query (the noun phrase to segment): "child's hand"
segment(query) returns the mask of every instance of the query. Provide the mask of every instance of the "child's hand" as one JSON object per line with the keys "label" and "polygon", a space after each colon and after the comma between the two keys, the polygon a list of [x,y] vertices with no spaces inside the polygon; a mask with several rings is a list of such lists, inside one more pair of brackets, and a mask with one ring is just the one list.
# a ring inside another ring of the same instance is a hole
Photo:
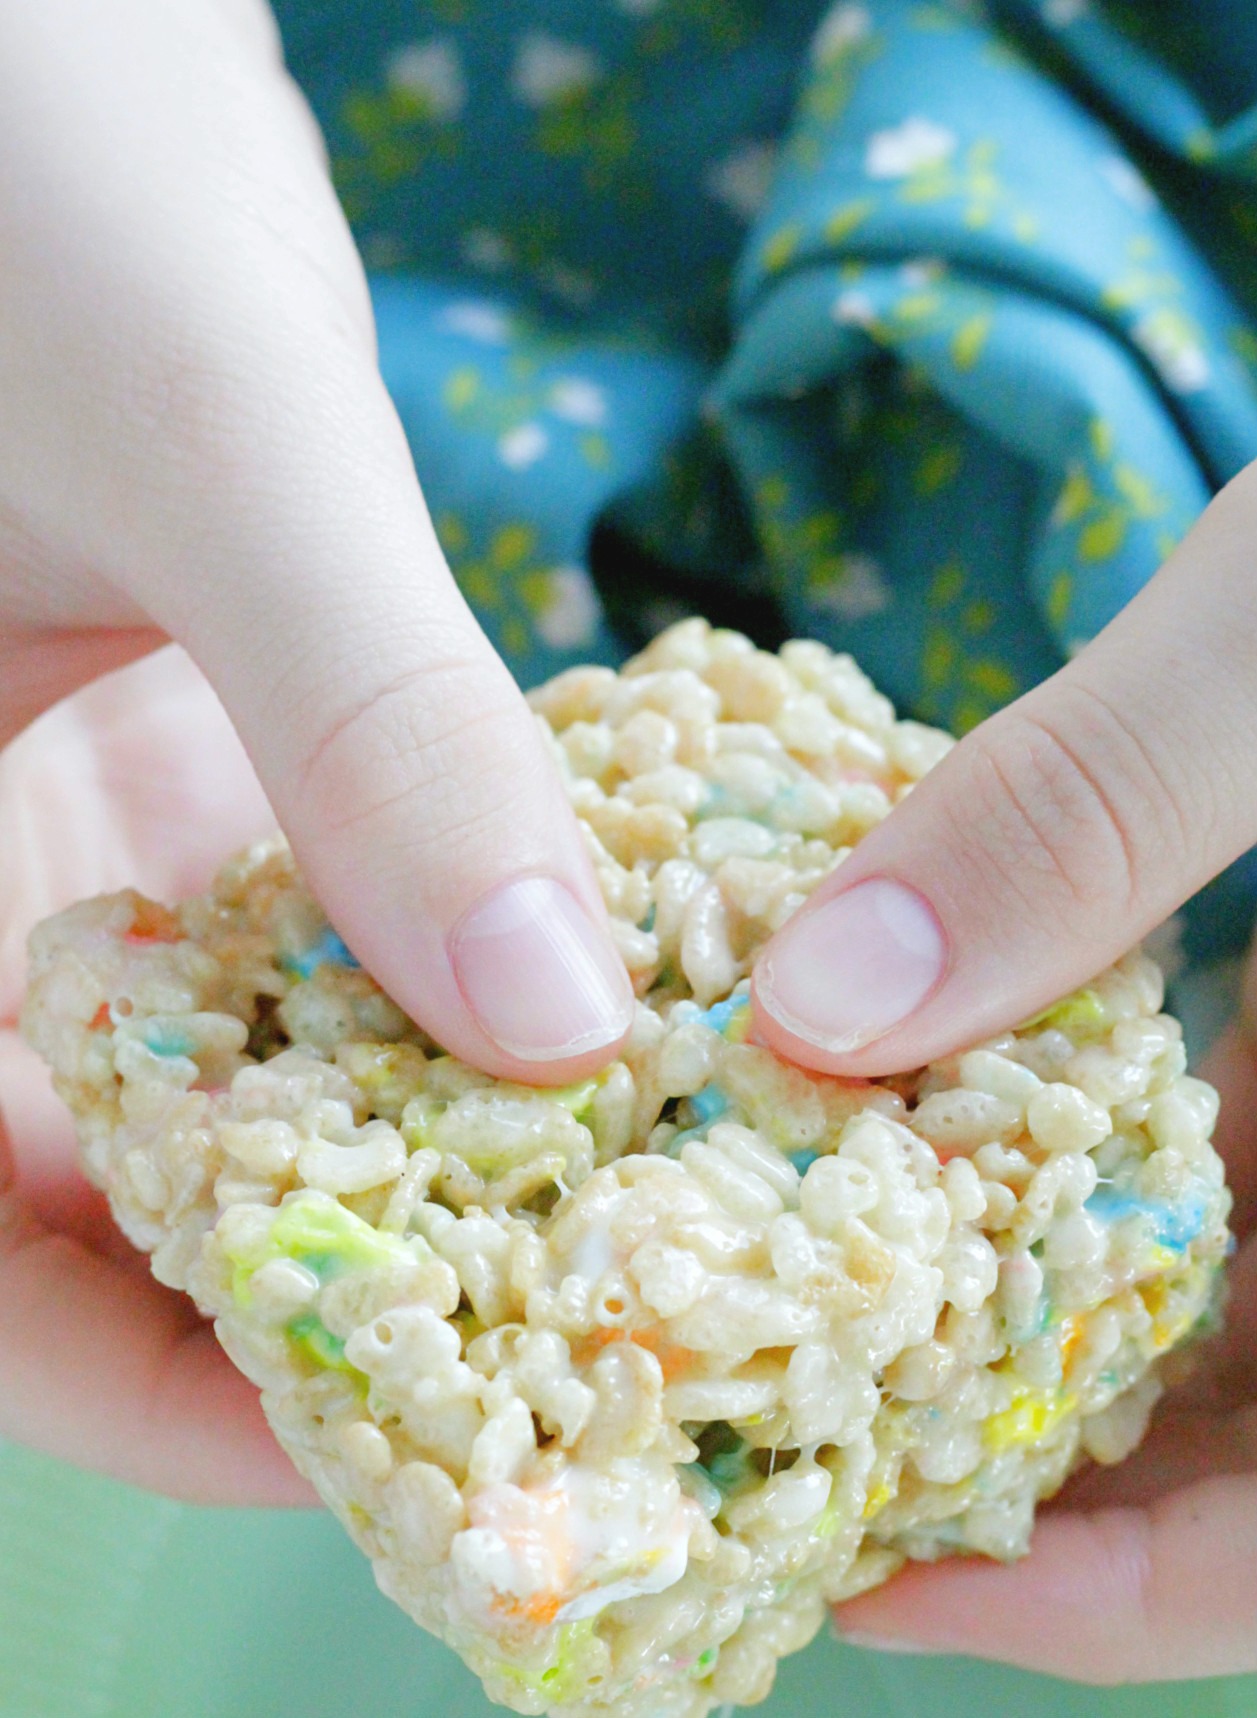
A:
{"label": "child's hand", "polygon": [[[307,111],[282,70],[274,26],[260,0],[0,0],[0,747],[57,698],[173,636],[188,647],[224,701],[305,870],[340,932],[384,986],[450,1049],[496,1073],[564,1081],[603,1062],[628,1025],[632,998],[576,828],[523,700],[455,591],[432,532],[403,437],[375,368],[369,298]],[[0,1138],[0,1432],[148,1486],[205,1501],[280,1503],[312,1499],[267,1432],[256,1396],[185,1300],[156,1285],[72,1165],[64,1123],[10,1032],[0,1030],[0,1078],[13,1141]],[[144,675],[98,690],[0,777],[0,1028],[15,1017],[22,935],[36,916],[102,885],[114,859],[155,892],[178,893],[255,829],[265,807],[204,687],[173,692]]]}
{"label": "child's hand", "polygon": [[[820,1070],[878,1074],[916,1066],[1018,1021],[1103,969],[1257,838],[1257,466],[1225,490],[1152,584],[1071,665],[968,737],[861,846],[761,955],[755,981],[760,1030],[779,1051]],[[1189,1400],[1173,1399],[1146,1447],[1125,1468],[1090,1474],[1038,1528],[1029,1560],[1012,1570],[971,1562],[912,1568],[886,1588],[839,1610],[841,1630],[946,1651],[977,1653],[1064,1675],[1106,1681],[1215,1674],[1257,1668],[1257,1237],[1250,1239],[1233,1266],[1229,1338]],[[1232,1225],[1243,1242],[1257,1221],[1257,1059],[1251,1030],[1229,1040],[1209,1068],[1224,1093],[1219,1141],[1237,1199]]]}
{"label": "child's hand", "polygon": [[498,1075],[565,1080],[599,1065],[627,1029],[632,997],[574,821],[521,696],[454,588],[431,529],[402,433],[375,367],[370,309],[360,266],[328,179],[313,122],[281,66],[275,28],[261,0],[0,1],[0,686],[0,744],[57,697],[169,635],[185,644],[223,699],[311,884],[346,941],[388,991],[448,1048]]}
{"label": "child's hand", "polygon": [[162,900],[204,888],[226,849],[242,845],[273,827],[268,807],[238,742],[205,682],[178,652],[166,650],[77,694],[0,757],[0,1176],[0,1434],[152,1489],[202,1503],[281,1505],[316,1501],[266,1426],[255,1388],[232,1365],[190,1300],[153,1280],[147,1257],[131,1247],[79,1167],[69,1113],[52,1091],[47,1070],[11,1025],[25,978],[24,932],[57,904],[133,883]]}

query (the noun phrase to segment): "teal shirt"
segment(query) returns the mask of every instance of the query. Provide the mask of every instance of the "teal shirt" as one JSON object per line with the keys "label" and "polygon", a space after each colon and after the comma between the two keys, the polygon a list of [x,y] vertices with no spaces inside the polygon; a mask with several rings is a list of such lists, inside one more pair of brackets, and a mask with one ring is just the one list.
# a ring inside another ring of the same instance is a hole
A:
{"label": "teal shirt", "polygon": [[[337,185],[371,273],[383,362],[450,565],[493,641],[526,684],[581,659],[616,660],[656,624],[692,608],[849,648],[907,713],[963,731],[1049,673],[1141,588],[1218,487],[1257,454],[1257,9],[1246,0],[842,0],[825,8],[809,0],[279,0],[288,59],[327,134]],[[1178,928],[1197,972],[1233,960],[1251,925],[1257,866],[1250,856],[1192,906]]]}

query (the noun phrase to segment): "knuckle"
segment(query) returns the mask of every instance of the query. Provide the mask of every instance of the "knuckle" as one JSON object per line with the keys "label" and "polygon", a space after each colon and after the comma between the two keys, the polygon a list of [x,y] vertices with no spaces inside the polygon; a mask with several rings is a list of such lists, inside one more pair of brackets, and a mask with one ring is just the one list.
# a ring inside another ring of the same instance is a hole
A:
{"label": "knuckle", "polygon": [[1156,1538],[1151,1520],[1141,1510],[1106,1509],[1091,1518],[1091,1547],[1098,1586],[1110,1598],[1116,1612],[1130,1618],[1129,1627],[1115,1633],[1093,1667],[1089,1680],[1098,1685],[1112,1685],[1129,1680],[1140,1660],[1146,1663],[1148,1647],[1164,1639],[1165,1621],[1157,1588]]}
{"label": "knuckle", "polygon": [[328,834],[369,838],[417,807],[423,815],[409,820],[423,840],[441,848],[470,848],[500,821],[519,815],[521,803],[538,791],[541,759],[530,722],[516,707],[519,698],[505,676],[491,675],[480,661],[446,659],[407,666],[371,690],[363,700],[316,733],[298,769],[295,796],[317,829]]}
{"label": "knuckle", "polygon": [[1002,718],[976,756],[977,804],[984,844],[996,854],[1005,876],[1029,898],[1040,901],[1045,887],[1062,894],[1068,904],[1090,912],[1102,907],[1129,912],[1148,894],[1149,855],[1162,847],[1166,814],[1174,809],[1141,745],[1108,705],[1086,693],[1082,698],[1057,694],[1048,713],[1019,708]]}

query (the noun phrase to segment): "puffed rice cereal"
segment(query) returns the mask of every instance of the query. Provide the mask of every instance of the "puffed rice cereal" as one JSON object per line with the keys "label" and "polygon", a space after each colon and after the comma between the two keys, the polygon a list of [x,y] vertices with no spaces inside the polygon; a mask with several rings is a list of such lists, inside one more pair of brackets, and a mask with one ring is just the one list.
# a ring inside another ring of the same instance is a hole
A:
{"label": "puffed rice cereal", "polygon": [[130,891],[80,904],[36,929],[24,1026],[76,1117],[86,1167],[159,1280],[191,1293],[235,1363],[257,1384],[276,1436],[372,1562],[382,1591],[462,1654],[494,1698],[522,1713],[687,1718],[766,1696],[779,1658],[810,1640],[829,1605],[885,1579],[905,1561],[970,1551],[1010,1559],[1026,1551],[1035,1507],[1083,1461],[1117,1462],[1136,1444],[1158,1393],[1161,1358],[1211,1316],[1230,1201],[1210,1138],[1216,1095],[1190,1076],[1155,966],[1136,953],[1033,1020],[920,1071],[877,1082],[816,1076],[785,1064],[752,1040],[746,976],[756,950],[948,747],[947,737],[896,716],[850,659],[804,641],[771,655],[695,619],[672,628],[622,671],[574,669],[533,694],[592,853],[639,1004],[625,1053],[596,1077],[560,1090],[500,1083],[446,1054],[384,996],[327,923],[277,840],[228,864],[210,894],[169,909]]}

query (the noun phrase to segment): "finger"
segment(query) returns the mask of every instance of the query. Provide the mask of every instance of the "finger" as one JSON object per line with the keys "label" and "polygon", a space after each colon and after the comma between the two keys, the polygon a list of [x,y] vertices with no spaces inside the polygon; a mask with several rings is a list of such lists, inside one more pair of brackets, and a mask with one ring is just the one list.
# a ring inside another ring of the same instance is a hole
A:
{"label": "finger", "polygon": [[230,1363],[189,1302],[156,1284],[137,1256],[131,1269],[43,1226],[21,1191],[4,1122],[0,1117],[0,1377],[0,1435],[137,1485],[191,1502],[274,1507],[312,1505],[318,1499],[279,1448],[264,1419],[256,1390]]}
{"label": "finger", "polygon": [[1029,1016],[1106,967],[1257,838],[1257,799],[1250,770],[1257,739],[1257,590],[1251,575],[1252,539],[1257,526],[1257,467],[1251,467],[1220,496],[1151,584],[1067,667],[963,740],[862,844],[761,954],[754,982],[759,1032],[778,1051],[819,1070],[860,1074],[913,1068]]}
{"label": "finger", "polygon": [[0,640],[0,749],[51,706],[97,678],[114,671],[159,648],[165,641],[161,635],[148,627],[120,629],[87,629],[23,637],[15,632]]}
{"label": "finger", "polygon": [[[72,413],[47,401],[19,351],[10,362],[27,416],[6,455],[46,506],[46,533],[71,534],[76,555],[128,590],[163,629],[186,645],[223,698],[316,893],[356,957],[444,1046],[498,1074],[560,1082],[600,1065],[626,1033],[633,1003],[581,838],[535,721],[450,580],[420,494],[405,438],[373,363],[362,279],[344,223],[272,72],[241,60],[239,38],[213,13],[129,0],[83,22],[73,0],[49,0],[66,28],[17,30],[18,70],[4,73],[20,112],[31,108],[23,75],[56,104],[65,78],[63,38],[72,39],[80,97],[110,144],[110,192],[71,170],[55,231],[37,220],[22,265],[63,252],[67,225],[101,240],[107,258],[74,257],[102,289],[84,303],[81,277],[56,331],[64,369],[86,378]],[[70,521],[49,503],[44,464],[64,455],[68,422],[86,452]],[[109,368],[120,343],[131,355],[124,374]]]}
{"label": "finger", "polygon": [[[632,992],[611,938],[586,851],[536,722],[448,578],[398,432],[382,399],[353,426],[349,438],[372,473],[356,470],[346,491],[343,453],[328,444],[320,470],[343,505],[337,519],[253,522],[265,541],[286,534],[288,549],[257,574],[236,565],[240,544],[224,545],[219,590],[229,594],[202,612],[172,617],[227,703],[308,879],[347,944],[387,990],[445,1047],[493,1072],[545,1082],[577,1077],[601,1063],[623,1037],[631,1018]],[[274,477],[275,493],[295,493],[296,470]],[[292,554],[300,561],[301,600],[295,603]],[[374,385],[360,376],[345,384],[369,395]],[[281,657],[258,641],[284,639]],[[307,434],[303,460],[320,462]],[[275,466],[288,464],[287,450],[275,449]]]}
{"label": "finger", "polygon": [[859,1645],[910,1645],[921,1650],[975,1655],[1082,1681],[1108,1684],[1236,1674],[1257,1669],[1257,1584],[1251,1579],[1257,1536],[1257,1478],[1229,1476],[1202,1481],[1142,1509],[1129,1508],[1043,1518],[1036,1529],[1030,1556],[1008,1568],[980,1559],[910,1566],[886,1586],[837,1608],[836,1626],[843,1637]]}

